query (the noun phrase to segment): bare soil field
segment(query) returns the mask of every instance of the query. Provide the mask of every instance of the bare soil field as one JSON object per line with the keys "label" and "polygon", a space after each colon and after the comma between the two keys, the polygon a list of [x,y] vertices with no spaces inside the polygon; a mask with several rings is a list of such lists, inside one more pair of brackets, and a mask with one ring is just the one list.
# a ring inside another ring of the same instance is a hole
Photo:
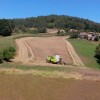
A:
{"label": "bare soil field", "polygon": [[20,62],[26,64],[24,63],[33,64],[38,64],[40,65],[45,63],[46,65],[46,57],[48,56],[52,56],[56,54],[58,54],[64,59],[62,60],[68,64],[72,65],[72,64],[80,66],[83,66],[84,65],[80,59],[75,52],[73,48],[70,43],[66,40],[65,41],[65,37],[45,37],[47,38],[43,37],[26,37],[28,38],[24,38],[18,39],[17,38],[16,43],[18,47],[18,51],[14,61],[16,62]]}
{"label": "bare soil field", "polygon": [[[28,62],[28,61],[38,63],[46,63],[46,57],[48,56],[52,56],[56,54],[59,54],[67,64],[71,64],[73,63],[69,53],[67,49],[67,45],[66,44],[62,39],[61,37],[49,37],[45,38],[41,37],[43,38],[39,37],[31,37],[27,38],[24,38],[16,40],[16,44],[17,43],[19,49],[18,50],[18,56],[16,56],[17,60],[18,60],[24,63],[24,62]],[[32,58],[31,61],[28,59],[31,58]]]}
{"label": "bare soil field", "polygon": [[95,81],[77,80],[70,79],[52,78],[46,78],[40,77],[29,75],[0,75],[0,100],[100,100],[100,81]]}

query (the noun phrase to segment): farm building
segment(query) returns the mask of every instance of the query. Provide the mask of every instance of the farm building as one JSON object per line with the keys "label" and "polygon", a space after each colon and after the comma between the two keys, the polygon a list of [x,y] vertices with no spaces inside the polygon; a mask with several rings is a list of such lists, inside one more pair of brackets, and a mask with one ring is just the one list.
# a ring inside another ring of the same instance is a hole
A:
{"label": "farm building", "polygon": [[79,34],[79,38],[84,39],[90,40],[93,41],[98,41],[100,37],[100,33],[99,36],[97,33],[93,32],[82,32]]}

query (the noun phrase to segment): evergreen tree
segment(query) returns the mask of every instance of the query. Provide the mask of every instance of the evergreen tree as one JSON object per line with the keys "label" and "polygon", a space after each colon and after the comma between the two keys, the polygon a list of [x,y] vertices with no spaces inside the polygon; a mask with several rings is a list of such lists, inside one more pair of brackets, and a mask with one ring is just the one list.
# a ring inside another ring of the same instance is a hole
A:
{"label": "evergreen tree", "polygon": [[12,33],[12,29],[10,24],[8,20],[3,19],[1,20],[0,21],[0,35],[5,36],[10,36]]}

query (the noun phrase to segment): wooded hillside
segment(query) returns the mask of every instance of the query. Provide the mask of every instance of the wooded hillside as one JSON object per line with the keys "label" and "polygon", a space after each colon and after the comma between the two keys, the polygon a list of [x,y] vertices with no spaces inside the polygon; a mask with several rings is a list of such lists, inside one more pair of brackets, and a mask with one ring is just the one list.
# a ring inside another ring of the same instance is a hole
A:
{"label": "wooded hillside", "polygon": [[68,16],[62,15],[57,16],[59,15],[48,15],[50,16],[45,16],[33,17],[21,19],[9,19],[9,21],[13,24],[11,25],[15,25],[15,27],[19,27],[21,26],[29,28],[33,27],[36,28],[64,28],[75,29],[89,31],[100,32],[100,24],[89,20],[87,19],[86,19],[75,17]]}

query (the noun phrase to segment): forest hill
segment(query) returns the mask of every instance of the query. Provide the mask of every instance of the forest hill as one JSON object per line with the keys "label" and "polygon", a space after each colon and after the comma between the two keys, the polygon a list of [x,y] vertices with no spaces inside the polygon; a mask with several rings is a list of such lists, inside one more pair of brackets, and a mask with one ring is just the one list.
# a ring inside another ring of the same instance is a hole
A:
{"label": "forest hill", "polygon": [[54,29],[52,28],[65,29],[72,29],[81,30],[95,32],[100,32],[100,24],[89,20],[87,19],[80,18],[76,17],[61,15],[51,15],[47,16],[43,16],[33,17],[28,18],[14,19],[8,19],[12,26],[13,27],[20,27],[22,26],[26,28],[33,28],[31,27],[38,28],[47,28]]}

